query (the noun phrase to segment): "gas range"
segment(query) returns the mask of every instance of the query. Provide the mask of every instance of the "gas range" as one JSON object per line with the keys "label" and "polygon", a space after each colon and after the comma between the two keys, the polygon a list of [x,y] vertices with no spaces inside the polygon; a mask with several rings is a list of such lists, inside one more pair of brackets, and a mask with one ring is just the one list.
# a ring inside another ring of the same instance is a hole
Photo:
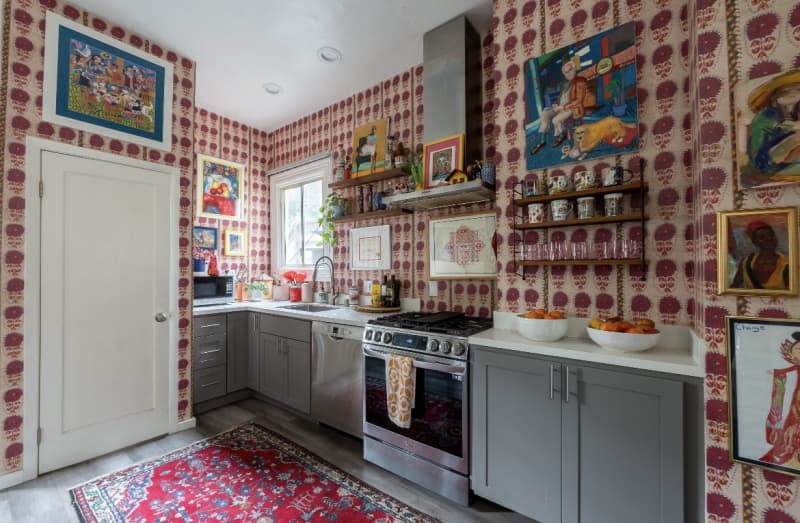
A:
{"label": "gas range", "polygon": [[492,327],[492,320],[487,318],[471,318],[455,312],[424,313],[420,312],[412,312],[383,317],[368,321],[364,332],[363,341],[372,345],[411,352],[423,353],[451,359],[464,360],[468,359],[468,337],[472,335]]}

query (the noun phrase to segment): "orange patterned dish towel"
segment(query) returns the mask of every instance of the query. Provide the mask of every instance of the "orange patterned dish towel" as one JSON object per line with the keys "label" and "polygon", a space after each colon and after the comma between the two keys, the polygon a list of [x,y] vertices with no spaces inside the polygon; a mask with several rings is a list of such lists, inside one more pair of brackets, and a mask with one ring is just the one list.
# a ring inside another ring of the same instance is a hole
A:
{"label": "orange patterned dish towel", "polygon": [[389,418],[393,423],[402,428],[410,428],[411,414],[415,401],[415,368],[411,357],[393,354],[388,357],[386,364],[387,404]]}

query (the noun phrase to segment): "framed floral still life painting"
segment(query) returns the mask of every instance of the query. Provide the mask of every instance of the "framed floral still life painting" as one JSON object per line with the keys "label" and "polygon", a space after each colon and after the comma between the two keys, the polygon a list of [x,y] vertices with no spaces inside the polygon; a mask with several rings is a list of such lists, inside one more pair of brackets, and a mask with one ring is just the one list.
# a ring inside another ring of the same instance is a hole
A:
{"label": "framed floral still life painting", "polygon": [[783,208],[717,212],[718,290],[720,294],[770,296],[796,295],[798,291],[797,208]]}
{"label": "framed floral still life painting", "polygon": [[194,248],[195,248],[205,251],[216,251],[218,244],[218,230],[212,227],[194,226],[193,231]]}
{"label": "framed floral still life painting", "polygon": [[238,220],[242,218],[244,165],[198,154],[197,203],[196,201],[197,215],[213,218]]}
{"label": "framed floral still life painting", "polygon": [[497,264],[495,246],[496,219],[494,210],[450,216],[429,218],[428,223],[429,244],[428,279],[433,280],[458,279],[495,279],[497,275]]}
{"label": "framed floral still life painting", "polygon": [[448,184],[447,179],[451,172],[456,169],[463,170],[464,166],[464,135],[460,134],[443,138],[436,141],[425,144],[423,152],[424,178],[426,188],[430,188]]}
{"label": "framed floral still life painting", "polygon": [[223,236],[223,256],[240,257],[246,256],[246,231],[237,229],[225,229]]}
{"label": "framed floral still life painting", "polygon": [[61,16],[49,10],[46,16],[42,112],[43,120],[89,132],[96,133],[162,150],[171,150],[172,141],[173,64]]}
{"label": "framed floral still life painting", "polygon": [[730,447],[732,460],[760,466],[795,475],[800,475],[800,320],[735,317],[727,317],[730,423]]}

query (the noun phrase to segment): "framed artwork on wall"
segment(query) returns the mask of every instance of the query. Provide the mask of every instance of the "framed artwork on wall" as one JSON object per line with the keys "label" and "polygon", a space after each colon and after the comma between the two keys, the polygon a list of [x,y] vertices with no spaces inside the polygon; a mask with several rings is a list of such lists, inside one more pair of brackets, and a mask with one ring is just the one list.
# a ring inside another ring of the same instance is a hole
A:
{"label": "framed artwork on wall", "polygon": [[557,165],[638,151],[639,145],[636,70],[635,22],[630,22],[529,60],[524,64],[526,116],[525,134],[526,140],[525,151],[527,170],[536,170]]}
{"label": "framed artwork on wall", "polygon": [[435,187],[448,184],[447,178],[454,169],[463,170],[464,166],[464,134],[450,136],[431,142],[425,144],[423,150],[423,167],[425,186],[427,188]]}
{"label": "framed artwork on wall", "polygon": [[800,320],[735,317],[726,317],[728,349],[728,372],[730,416],[730,447],[732,460],[772,469],[787,474],[800,475],[800,412],[796,401],[800,394]]}
{"label": "framed artwork on wall", "polygon": [[496,218],[494,210],[451,216],[428,218],[428,280],[461,279],[495,279],[497,275],[497,263],[494,240],[496,229]]}
{"label": "framed artwork on wall", "polygon": [[391,266],[391,227],[387,225],[349,229],[350,270],[389,270]]}
{"label": "framed artwork on wall", "polygon": [[198,154],[197,198],[196,207],[196,215],[214,218],[226,218],[236,220],[242,219],[244,165]]}
{"label": "framed artwork on wall", "polygon": [[384,162],[386,154],[386,144],[389,128],[388,119],[380,119],[358,127],[353,132],[353,151],[351,176],[354,178],[371,174],[383,172],[385,169]]}
{"label": "framed artwork on wall", "polygon": [[239,229],[225,229],[223,237],[223,255],[234,257],[242,257],[246,255],[246,231]]}
{"label": "framed artwork on wall", "polygon": [[772,296],[789,296],[798,294],[797,208],[783,208],[717,212],[718,291],[721,294]]}
{"label": "framed artwork on wall", "polygon": [[194,226],[193,233],[193,242],[194,248],[200,249],[204,251],[215,251],[218,246],[218,230],[212,227]]}
{"label": "framed artwork on wall", "polygon": [[173,65],[152,55],[61,16],[49,10],[46,16],[45,54],[42,108],[43,120],[89,132],[97,133],[161,150],[172,150],[172,136]]}
{"label": "framed artwork on wall", "polygon": [[734,90],[736,113],[736,155],[740,188],[747,188],[800,182],[800,118],[797,107],[800,102],[800,68],[766,76],[738,83]]}

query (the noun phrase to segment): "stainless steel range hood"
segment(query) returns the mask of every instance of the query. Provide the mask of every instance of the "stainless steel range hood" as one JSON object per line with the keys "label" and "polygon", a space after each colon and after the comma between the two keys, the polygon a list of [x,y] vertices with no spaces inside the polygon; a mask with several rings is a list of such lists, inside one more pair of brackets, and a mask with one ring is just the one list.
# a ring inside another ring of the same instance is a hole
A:
{"label": "stainless steel range hood", "polygon": [[424,34],[423,40],[423,65],[424,139],[426,143],[454,134],[465,134],[465,165],[483,157],[481,81],[481,38],[465,16],[460,16]]}

